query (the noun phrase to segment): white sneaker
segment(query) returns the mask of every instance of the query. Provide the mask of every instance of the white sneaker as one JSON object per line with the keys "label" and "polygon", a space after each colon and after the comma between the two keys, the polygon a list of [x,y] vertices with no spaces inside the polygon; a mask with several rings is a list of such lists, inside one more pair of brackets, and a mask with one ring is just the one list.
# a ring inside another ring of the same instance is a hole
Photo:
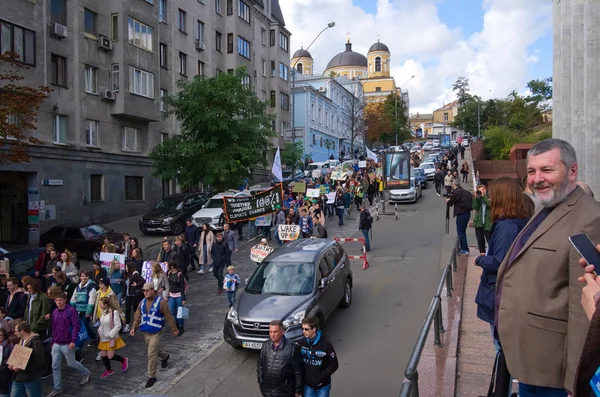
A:
{"label": "white sneaker", "polygon": [[126,324],[123,330],[123,333],[129,333],[130,331],[130,325],[128,324]]}
{"label": "white sneaker", "polygon": [[96,361],[101,361],[102,359],[101,353],[99,351],[96,357]]}
{"label": "white sneaker", "polygon": [[204,270],[198,270],[197,273],[201,275],[203,275],[205,273]]}
{"label": "white sneaker", "polygon": [[211,266],[208,271],[210,272],[213,271],[213,267]]}

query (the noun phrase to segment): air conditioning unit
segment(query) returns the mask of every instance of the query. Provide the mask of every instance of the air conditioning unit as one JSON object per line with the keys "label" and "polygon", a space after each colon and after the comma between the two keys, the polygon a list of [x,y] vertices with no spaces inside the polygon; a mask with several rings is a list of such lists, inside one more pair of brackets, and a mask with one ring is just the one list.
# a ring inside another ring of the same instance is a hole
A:
{"label": "air conditioning unit", "polygon": [[206,49],[206,43],[203,42],[199,40],[196,40],[195,43],[196,49],[199,51],[205,51]]}
{"label": "air conditioning unit", "polygon": [[63,25],[56,23],[54,23],[52,27],[52,35],[53,35],[60,38],[66,38],[67,36],[67,27]]}
{"label": "air conditioning unit", "polygon": [[103,91],[103,96],[102,94],[103,99],[107,100],[108,101],[113,101],[117,98],[114,97],[116,96],[115,91],[107,89]]}
{"label": "air conditioning unit", "polygon": [[318,91],[321,93],[325,93],[326,92],[326,88],[322,86],[323,87],[319,87]]}
{"label": "air conditioning unit", "polygon": [[104,35],[98,35],[98,48],[107,51],[111,51],[112,49],[112,43],[108,37]]}

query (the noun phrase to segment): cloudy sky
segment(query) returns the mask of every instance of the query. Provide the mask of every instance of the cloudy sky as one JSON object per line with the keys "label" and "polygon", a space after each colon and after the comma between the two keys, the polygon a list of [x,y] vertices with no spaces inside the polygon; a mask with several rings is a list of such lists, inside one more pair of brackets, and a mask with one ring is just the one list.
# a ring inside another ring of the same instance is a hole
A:
{"label": "cloudy sky", "polygon": [[[292,32],[291,45],[293,52],[302,45],[306,48],[317,34],[331,21],[335,21],[335,27],[324,32],[309,50],[315,60],[315,73],[321,73],[330,59],[343,50],[349,33],[355,51],[366,54],[370,46],[379,39],[389,47],[392,55],[392,75],[399,86],[404,85],[410,96],[412,113],[428,113],[454,98],[450,86],[460,75],[469,78],[472,93],[488,98],[504,97],[514,90],[524,93],[526,84],[530,79],[550,77],[552,73],[552,0],[280,0],[287,28]],[[406,83],[414,75],[413,79]]]}

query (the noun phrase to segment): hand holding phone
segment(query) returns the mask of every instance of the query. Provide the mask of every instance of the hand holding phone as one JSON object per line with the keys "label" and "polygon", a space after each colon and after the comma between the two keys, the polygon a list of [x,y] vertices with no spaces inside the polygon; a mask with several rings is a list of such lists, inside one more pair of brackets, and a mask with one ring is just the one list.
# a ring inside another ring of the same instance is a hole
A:
{"label": "hand holding phone", "polygon": [[597,278],[596,268],[600,267],[600,245],[595,246],[586,234],[581,233],[569,237],[569,240],[573,246],[578,252],[582,258],[579,263],[582,265],[587,273],[591,273]]}

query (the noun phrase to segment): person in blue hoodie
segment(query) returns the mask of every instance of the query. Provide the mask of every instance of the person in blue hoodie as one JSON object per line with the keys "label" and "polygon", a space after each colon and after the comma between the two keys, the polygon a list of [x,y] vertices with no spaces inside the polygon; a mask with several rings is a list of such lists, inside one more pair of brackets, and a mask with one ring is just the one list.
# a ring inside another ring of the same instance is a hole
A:
{"label": "person in blue hoodie", "polygon": [[477,304],[477,317],[484,321],[490,323],[493,340],[496,351],[500,351],[500,345],[494,334],[494,307],[497,272],[504,258],[515,239],[527,223],[532,215],[530,207],[516,179],[501,177],[491,182],[489,188],[489,194],[491,202],[491,210],[493,225],[487,253],[475,258],[474,263],[483,269],[478,290],[475,300]]}

